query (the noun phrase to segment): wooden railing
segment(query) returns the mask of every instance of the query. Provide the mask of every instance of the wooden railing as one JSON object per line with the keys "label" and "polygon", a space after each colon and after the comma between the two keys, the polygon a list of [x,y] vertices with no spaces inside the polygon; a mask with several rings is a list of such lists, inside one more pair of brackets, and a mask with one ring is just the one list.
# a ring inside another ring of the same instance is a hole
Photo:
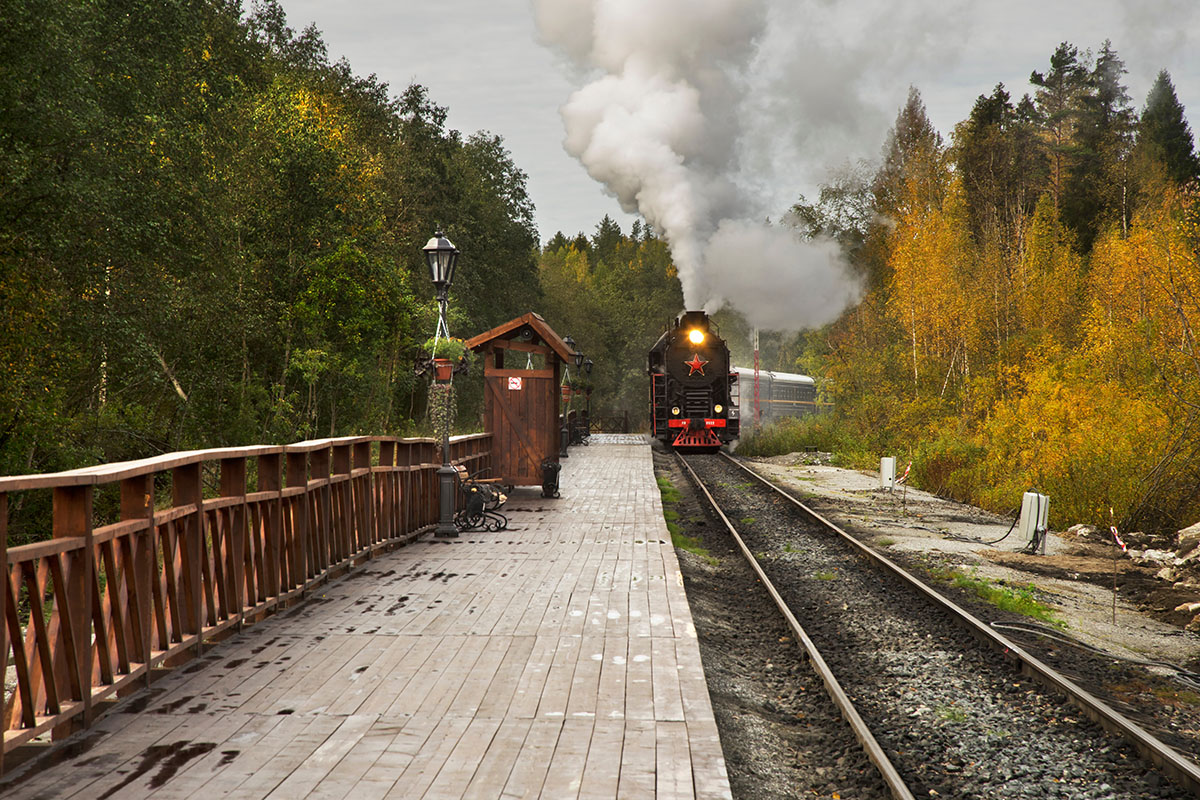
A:
{"label": "wooden railing", "polygon": [[[430,529],[438,518],[436,471],[441,462],[440,446],[432,439],[357,437],[275,446],[244,447],[170,454],[155,458],[46,475],[0,477],[0,563],[7,563],[0,601],[0,675],[6,675],[0,730],[3,734],[0,768],[3,772],[4,753],[47,733],[57,739],[91,723],[101,703],[149,684],[153,670],[175,666],[200,654],[204,644],[297,600],[310,588]],[[30,544],[7,547],[10,495],[51,492],[50,538]],[[451,460],[474,473],[491,466],[490,433],[451,439]],[[119,520],[97,523],[94,500],[102,496]]]}

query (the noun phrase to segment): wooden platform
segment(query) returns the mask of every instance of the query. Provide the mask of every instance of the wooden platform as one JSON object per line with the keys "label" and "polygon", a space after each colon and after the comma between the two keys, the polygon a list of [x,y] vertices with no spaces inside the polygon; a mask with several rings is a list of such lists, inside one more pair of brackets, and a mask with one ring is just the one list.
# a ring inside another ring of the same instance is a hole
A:
{"label": "wooden platform", "polygon": [[5,798],[352,798],[727,798],[730,790],[677,561],[664,524],[648,446],[635,437],[613,437],[572,449],[561,476],[562,499],[544,501],[536,489],[519,489],[508,503],[510,530],[445,541],[426,539],[382,557],[319,592],[305,604],[248,629],[140,694],[58,750],[57,763],[0,790]]}

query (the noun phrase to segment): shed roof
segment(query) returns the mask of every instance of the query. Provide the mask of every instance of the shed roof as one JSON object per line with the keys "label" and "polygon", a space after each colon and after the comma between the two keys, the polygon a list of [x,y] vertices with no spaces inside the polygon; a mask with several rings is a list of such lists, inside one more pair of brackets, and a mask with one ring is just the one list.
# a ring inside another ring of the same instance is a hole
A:
{"label": "shed roof", "polygon": [[561,361],[570,362],[575,353],[544,320],[541,316],[534,312],[529,313],[509,321],[467,340],[465,344],[470,350],[478,350],[494,339],[512,339],[523,326],[529,326],[542,341],[553,350]]}

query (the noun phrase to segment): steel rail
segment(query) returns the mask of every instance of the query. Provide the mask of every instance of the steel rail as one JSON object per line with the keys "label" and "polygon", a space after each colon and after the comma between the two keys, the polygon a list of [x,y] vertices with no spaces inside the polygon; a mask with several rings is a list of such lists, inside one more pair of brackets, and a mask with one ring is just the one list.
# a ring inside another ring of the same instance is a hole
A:
{"label": "steel rail", "polygon": [[770,595],[797,639],[801,644],[814,670],[825,686],[829,695],[849,725],[868,758],[876,767],[894,800],[915,800],[914,796],[861,716],[829,667],[816,646],[795,617],[733,525],[721,509],[711,494],[683,457],[676,453],[679,460],[726,526],[749,564]]}
{"label": "steel rail", "polygon": [[769,480],[725,453],[720,453],[724,458],[791,503],[812,519],[837,534],[847,543],[878,566],[900,578],[929,599],[945,609],[976,638],[997,649],[1008,659],[1016,663],[1021,672],[1049,688],[1062,693],[1084,712],[1086,716],[1106,729],[1123,737],[1132,744],[1141,756],[1157,766],[1187,789],[1200,797],[1200,765],[1186,758],[1164,742],[1031,654],[952,601],[887,558],[864,544]]}

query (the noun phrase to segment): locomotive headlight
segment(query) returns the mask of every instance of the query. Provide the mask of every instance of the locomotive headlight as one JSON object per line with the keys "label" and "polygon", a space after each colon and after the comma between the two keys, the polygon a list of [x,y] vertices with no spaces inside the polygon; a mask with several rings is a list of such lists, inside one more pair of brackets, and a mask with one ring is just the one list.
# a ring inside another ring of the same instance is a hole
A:
{"label": "locomotive headlight", "polygon": [[680,409],[678,406],[674,406],[671,410],[672,411],[672,415],[678,416],[680,413]]}
{"label": "locomotive headlight", "polygon": [[724,408],[722,404],[715,404],[714,409],[715,413],[719,414],[723,412]]}
{"label": "locomotive headlight", "polygon": [[689,341],[697,345],[702,344],[705,339],[705,335],[703,331],[699,329],[693,329],[688,334]]}

